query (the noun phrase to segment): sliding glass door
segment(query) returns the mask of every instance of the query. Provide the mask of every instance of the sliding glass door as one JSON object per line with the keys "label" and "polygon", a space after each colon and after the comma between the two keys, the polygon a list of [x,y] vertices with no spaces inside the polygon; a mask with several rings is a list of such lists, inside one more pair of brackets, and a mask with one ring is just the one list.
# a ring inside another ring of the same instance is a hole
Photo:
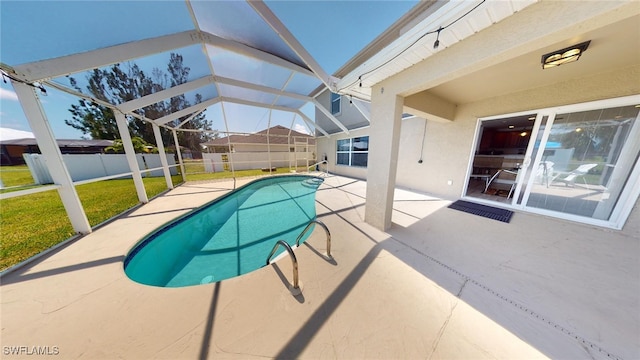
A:
{"label": "sliding glass door", "polygon": [[638,181],[630,176],[637,163],[640,147],[640,121],[638,117],[640,110],[634,103],[630,105],[564,112],[560,111],[549,115],[547,124],[541,126],[538,138],[539,142],[534,151],[535,160],[530,167],[531,175],[523,192],[520,201],[525,207],[551,213],[558,213],[569,219],[578,217],[590,219],[595,223],[599,221],[610,221],[627,185],[632,185],[629,180]]}
{"label": "sliding glass door", "polygon": [[[481,120],[469,183],[466,196],[475,198],[479,201],[499,203],[506,206],[566,219],[615,228],[621,227],[640,194],[640,104],[640,95],[623,98],[539,110],[535,112]],[[497,137],[485,135],[493,130],[504,133],[517,132],[519,125],[522,136],[513,155],[508,153],[514,151],[507,148],[498,150],[487,148],[488,141]],[[493,176],[498,170],[511,170],[512,180],[499,181],[492,185],[499,178]],[[500,166],[494,165],[485,174],[481,166],[487,159],[501,158]],[[515,159],[515,165],[508,162],[510,158]],[[509,191],[497,192],[493,188]]]}
{"label": "sliding glass door", "polygon": [[475,198],[481,201],[511,204],[514,200],[518,185],[522,181],[521,170],[524,166],[536,118],[536,113],[526,113],[505,117],[483,119],[479,124],[476,146],[472,160],[472,167],[466,192],[467,196]]}

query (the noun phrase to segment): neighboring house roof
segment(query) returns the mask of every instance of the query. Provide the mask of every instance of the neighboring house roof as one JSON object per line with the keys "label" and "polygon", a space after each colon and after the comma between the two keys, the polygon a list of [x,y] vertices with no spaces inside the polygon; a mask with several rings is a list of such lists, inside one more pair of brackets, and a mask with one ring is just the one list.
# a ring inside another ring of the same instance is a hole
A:
{"label": "neighboring house roof", "polygon": [[[215,145],[228,146],[229,141],[233,144],[265,144],[285,145],[290,143],[289,136],[290,137],[303,138],[308,138],[309,144],[313,145],[315,144],[315,140],[313,136],[295,131],[279,125],[261,131],[256,133],[245,135],[231,135],[228,137],[224,137],[213,140],[209,142],[202,143],[202,145],[209,146],[217,146]],[[269,135],[269,142],[267,142],[267,131]]]}
{"label": "neighboring house roof", "polygon": [[[94,140],[72,139],[56,139],[57,143],[59,147],[107,147],[113,145],[113,140]],[[36,139],[30,138],[23,138],[21,139],[14,139],[10,140],[0,141],[0,144],[5,145],[28,146],[32,146],[37,145]]]}
{"label": "neighboring house roof", "polygon": [[2,141],[6,141],[15,139],[30,138],[35,138],[35,136],[32,132],[28,131],[19,130],[10,128],[0,127],[0,142]]}

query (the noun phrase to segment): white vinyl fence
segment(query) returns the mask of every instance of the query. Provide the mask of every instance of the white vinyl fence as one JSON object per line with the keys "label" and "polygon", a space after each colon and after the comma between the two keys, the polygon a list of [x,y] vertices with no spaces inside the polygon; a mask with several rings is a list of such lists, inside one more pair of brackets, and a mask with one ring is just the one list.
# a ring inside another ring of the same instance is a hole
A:
{"label": "white vinyl fence", "polygon": [[225,153],[202,153],[205,171],[209,173],[213,172],[230,171],[232,161],[234,170],[242,170],[268,168],[270,166],[279,168],[293,166],[304,166],[313,164],[316,161],[313,159],[314,153],[310,152],[271,152],[270,157],[268,152],[239,152],[231,154]]}
{"label": "white vinyl fence", "polygon": [[[70,174],[73,181],[79,181],[121,174],[127,173],[131,172],[125,154],[62,154],[63,160]],[[52,184],[53,180],[46,166],[44,158],[41,154],[22,154],[36,184]],[[138,165],[143,177],[155,177],[164,176],[162,169],[152,170],[147,170],[162,167],[160,156],[159,154],[136,154]],[[173,154],[166,154],[167,161],[170,167],[170,171],[172,175],[177,175],[177,171],[175,167],[171,167],[175,162]],[[122,178],[132,178],[129,175]]]}

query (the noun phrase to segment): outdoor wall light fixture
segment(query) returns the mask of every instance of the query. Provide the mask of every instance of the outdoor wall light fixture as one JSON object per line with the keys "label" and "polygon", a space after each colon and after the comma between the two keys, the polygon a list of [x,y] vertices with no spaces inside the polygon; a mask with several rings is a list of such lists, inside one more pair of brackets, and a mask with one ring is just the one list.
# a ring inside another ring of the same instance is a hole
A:
{"label": "outdoor wall light fixture", "polygon": [[542,56],[541,61],[543,69],[559,66],[563,64],[573,62],[578,60],[581,55],[588,47],[590,43],[590,40],[585,42],[575,45],[543,55]]}

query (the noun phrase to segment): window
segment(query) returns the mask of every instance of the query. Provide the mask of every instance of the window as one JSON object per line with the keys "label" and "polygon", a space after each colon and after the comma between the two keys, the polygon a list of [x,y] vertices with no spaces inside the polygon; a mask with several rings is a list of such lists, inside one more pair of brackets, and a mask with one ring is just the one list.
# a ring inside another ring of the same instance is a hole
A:
{"label": "window", "polygon": [[340,114],[341,110],[341,95],[335,93],[331,93],[331,111],[332,115],[335,115]]}
{"label": "window", "polygon": [[337,140],[337,155],[336,157],[338,165],[354,166],[359,167],[367,167],[368,161],[369,136],[365,136],[363,137],[358,137],[354,138]]}

